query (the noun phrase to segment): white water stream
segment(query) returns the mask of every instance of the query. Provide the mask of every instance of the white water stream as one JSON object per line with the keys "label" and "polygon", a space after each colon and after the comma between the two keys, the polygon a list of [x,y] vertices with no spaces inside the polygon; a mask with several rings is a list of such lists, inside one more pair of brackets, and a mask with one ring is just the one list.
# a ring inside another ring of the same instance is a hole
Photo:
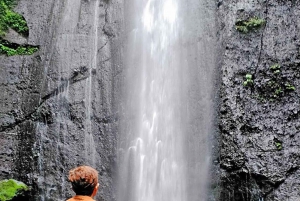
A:
{"label": "white water stream", "polygon": [[129,104],[132,109],[128,109],[126,114],[133,117],[129,124],[128,137],[125,141],[121,142],[121,149],[123,160],[121,163],[119,195],[118,200],[121,201],[129,200],[134,201],[164,201],[168,200],[177,201],[182,201],[187,200],[186,169],[186,165],[184,157],[184,149],[183,132],[181,126],[180,99],[181,85],[180,52],[178,44],[180,24],[178,22],[178,6],[176,0],[150,0],[138,2],[134,5],[143,9],[137,18],[141,20],[131,32],[128,41],[128,58],[127,66],[134,66],[133,72],[128,72],[138,75],[133,79],[132,97],[129,98]]}
{"label": "white water stream", "polygon": [[212,136],[213,106],[214,59],[215,50],[213,4],[205,0],[129,0],[126,4],[125,18],[127,35],[125,45],[126,87],[126,96],[123,106],[123,116],[121,124],[121,135],[119,141],[119,152],[118,201],[204,201],[208,199],[207,189],[209,184],[210,144],[208,136]]}

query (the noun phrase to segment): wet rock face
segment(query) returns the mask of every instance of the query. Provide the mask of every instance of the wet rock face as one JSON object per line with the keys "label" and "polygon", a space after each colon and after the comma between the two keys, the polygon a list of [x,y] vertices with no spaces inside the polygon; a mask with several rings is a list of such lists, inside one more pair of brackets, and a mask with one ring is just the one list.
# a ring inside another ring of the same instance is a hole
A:
{"label": "wet rock face", "polygon": [[[278,1],[273,0],[261,1],[240,0],[238,1],[219,1],[217,12],[221,51],[220,56],[222,60],[220,64],[222,80],[220,95],[220,108],[219,115],[220,119],[219,128],[221,136],[220,147],[221,185],[221,200],[251,201],[264,200],[271,201],[278,200],[291,200],[295,201],[300,199],[299,158],[300,153],[299,122],[299,103],[300,82],[299,78],[300,56],[299,50],[300,40],[299,24],[300,10],[300,1]],[[246,33],[239,31],[236,26],[236,21],[249,19],[254,16],[265,21],[261,27],[253,29]]]}
{"label": "wet rock face", "polygon": [[[31,187],[31,200],[64,200],[72,196],[70,185],[67,180],[68,171],[78,165],[91,165],[99,171],[101,189],[96,200],[114,200],[113,187],[113,175],[115,159],[115,147],[118,128],[118,103],[120,86],[119,81],[122,75],[120,57],[120,41],[122,8],[121,1],[108,1],[104,0],[86,1],[77,0],[67,1],[34,1],[20,0],[15,11],[23,15],[27,22],[29,29],[29,35],[20,42],[39,47],[39,51],[32,55],[8,57],[0,54],[0,90],[2,91],[0,99],[0,164],[0,179],[7,179],[12,178],[22,181]],[[11,34],[8,39],[17,44],[20,36]]]}
{"label": "wet rock face", "polygon": [[[116,137],[118,129],[118,101],[122,91],[122,54],[121,41],[123,8],[122,1],[99,0],[91,1],[86,0],[48,1],[20,0],[15,10],[26,18],[30,33],[26,38],[11,34],[7,39],[15,43],[26,44],[41,47],[34,55],[9,57],[0,55],[0,105],[0,164],[0,179],[16,178],[32,187],[31,200],[63,200],[71,196],[70,186],[67,181],[68,170],[78,165],[84,164],[93,166],[99,171],[101,188],[97,200],[114,200],[113,187],[113,177],[115,158]],[[300,199],[299,158],[300,147],[299,128],[300,57],[299,53],[300,43],[300,2],[295,0],[269,0],[265,1],[251,0],[219,0],[217,4],[218,28],[220,47],[221,88],[220,93],[219,129],[220,133],[221,200],[252,201],[263,200],[296,200]],[[265,20],[262,26],[249,23],[252,16]],[[237,30],[238,21],[252,27],[246,32]]]}

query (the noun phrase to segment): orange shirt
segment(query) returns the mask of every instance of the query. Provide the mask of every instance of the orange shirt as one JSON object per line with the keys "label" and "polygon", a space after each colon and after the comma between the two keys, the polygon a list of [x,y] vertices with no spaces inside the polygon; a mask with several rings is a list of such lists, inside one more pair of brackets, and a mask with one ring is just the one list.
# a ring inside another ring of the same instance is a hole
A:
{"label": "orange shirt", "polygon": [[89,196],[85,196],[77,195],[67,200],[68,201],[96,201]]}

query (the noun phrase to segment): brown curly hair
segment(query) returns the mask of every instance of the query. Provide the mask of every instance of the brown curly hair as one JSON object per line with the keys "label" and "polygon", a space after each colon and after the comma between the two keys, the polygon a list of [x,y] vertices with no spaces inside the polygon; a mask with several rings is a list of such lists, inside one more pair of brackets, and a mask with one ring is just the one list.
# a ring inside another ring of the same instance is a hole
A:
{"label": "brown curly hair", "polygon": [[98,182],[98,172],[94,169],[92,167],[86,166],[79,166],[69,171],[69,181],[71,182],[72,186],[73,189],[77,196],[78,195],[85,195],[90,196],[93,192],[94,188],[97,186]]}

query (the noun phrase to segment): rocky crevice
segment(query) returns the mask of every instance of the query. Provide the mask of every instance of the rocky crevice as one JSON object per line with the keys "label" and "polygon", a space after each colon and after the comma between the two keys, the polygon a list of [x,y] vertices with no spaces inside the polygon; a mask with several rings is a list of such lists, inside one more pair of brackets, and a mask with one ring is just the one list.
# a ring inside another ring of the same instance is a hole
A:
{"label": "rocky crevice", "polygon": [[256,67],[254,71],[254,75],[258,74],[257,73],[257,71],[261,62],[262,53],[264,42],[264,35],[268,21],[268,6],[269,0],[268,0],[264,3],[266,4],[265,8],[266,6],[265,12],[264,10],[265,16],[264,18],[265,22],[261,32],[260,41],[260,48]]}
{"label": "rocky crevice", "polygon": [[54,97],[59,95],[59,94],[64,92],[68,86],[84,80],[88,78],[91,75],[88,75],[88,69],[85,67],[81,67],[79,70],[75,69],[72,76],[68,79],[62,82],[61,85],[56,88],[46,95],[41,98],[38,105],[34,107],[34,110],[27,114],[25,114],[21,116],[20,115],[15,113],[11,114],[3,114],[5,115],[14,116],[12,117],[16,120],[12,123],[4,124],[5,125],[0,125],[0,132],[4,132],[5,131],[10,130],[26,121],[30,120],[31,121],[38,121],[43,122],[49,124],[53,123],[53,117],[50,106],[46,103],[47,100]]}

